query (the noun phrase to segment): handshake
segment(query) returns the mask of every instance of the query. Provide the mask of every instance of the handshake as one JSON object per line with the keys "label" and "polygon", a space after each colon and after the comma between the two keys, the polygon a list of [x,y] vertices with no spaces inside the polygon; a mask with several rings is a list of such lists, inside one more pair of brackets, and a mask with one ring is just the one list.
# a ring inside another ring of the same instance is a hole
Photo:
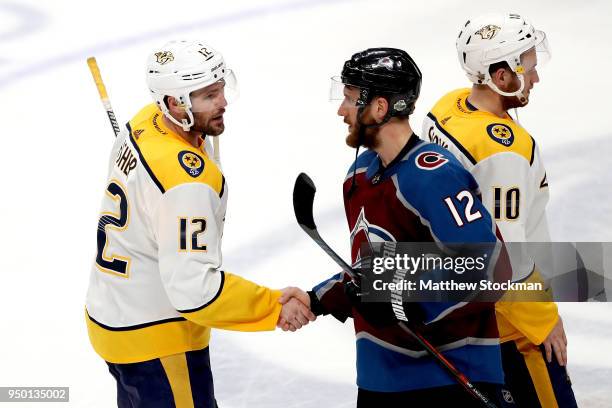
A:
{"label": "handshake", "polygon": [[281,290],[282,294],[278,301],[283,305],[276,325],[284,331],[290,331],[294,332],[309,323],[316,320],[316,316],[312,312],[310,308],[310,297],[306,292],[296,287],[288,287]]}

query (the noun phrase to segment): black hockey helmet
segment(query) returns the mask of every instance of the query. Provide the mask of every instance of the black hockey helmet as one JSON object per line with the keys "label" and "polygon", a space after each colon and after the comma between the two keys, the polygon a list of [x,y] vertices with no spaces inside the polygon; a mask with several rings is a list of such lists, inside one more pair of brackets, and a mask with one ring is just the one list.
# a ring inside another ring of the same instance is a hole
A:
{"label": "black hockey helmet", "polygon": [[360,97],[356,104],[364,106],[371,102],[374,96],[381,96],[388,99],[390,107],[387,116],[409,116],[414,110],[414,105],[419,96],[422,78],[421,72],[409,54],[401,49],[391,48],[372,48],[354,54],[344,65],[341,75],[341,80],[344,85],[354,86],[360,89]]}

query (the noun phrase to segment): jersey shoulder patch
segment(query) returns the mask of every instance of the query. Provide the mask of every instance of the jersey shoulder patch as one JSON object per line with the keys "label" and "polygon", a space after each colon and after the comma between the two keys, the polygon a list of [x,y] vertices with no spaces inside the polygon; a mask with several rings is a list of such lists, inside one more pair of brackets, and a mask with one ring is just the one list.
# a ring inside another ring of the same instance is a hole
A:
{"label": "jersey shoulder patch", "polygon": [[444,155],[439,152],[428,150],[420,153],[416,156],[414,160],[417,167],[423,170],[434,170],[448,163],[448,159]]}
{"label": "jersey shoulder patch", "polygon": [[435,129],[441,133],[474,164],[500,153],[512,153],[521,156],[529,163],[533,162],[535,144],[533,138],[518,124],[509,118],[500,118],[488,112],[468,109],[467,98],[469,94],[469,88],[452,92],[441,99],[432,109],[428,116],[434,123]]}
{"label": "jersey shoulder patch", "polygon": [[203,158],[198,154],[194,152],[187,150],[183,150],[178,153],[178,161],[181,166],[189,176],[193,178],[197,178],[204,170],[205,162]]}
{"label": "jersey shoulder patch", "polygon": [[442,184],[446,184],[457,176],[467,172],[451,152],[438,145],[427,142],[420,146],[404,160],[397,173],[399,183],[400,187],[407,186],[412,190],[427,189],[431,187],[431,183]]}
{"label": "jersey shoulder patch", "polygon": [[217,194],[221,195],[224,185],[223,175],[217,165],[210,159],[205,152],[191,145],[164,125],[161,112],[154,104],[146,107],[129,123],[130,137],[139,154],[141,161],[162,193],[181,184],[190,183],[202,183],[211,187]]}

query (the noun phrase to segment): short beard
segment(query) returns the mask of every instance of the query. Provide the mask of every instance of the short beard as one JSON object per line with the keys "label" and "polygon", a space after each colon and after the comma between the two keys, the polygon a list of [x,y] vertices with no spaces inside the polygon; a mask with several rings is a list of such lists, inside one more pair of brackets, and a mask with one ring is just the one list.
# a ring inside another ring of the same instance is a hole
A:
{"label": "short beard", "polygon": [[521,103],[518,97],[514,96],[511,97],[502,97],[502,106],[504,111],[508,111],[508,110],[522,107],[526,105],[529,101],[528,98],[525,104]]}
{"label": "short beard", "polygon": [[379,126],[365,128],[362,137],[361,144],[359,138],[359,133],[362,125],[358,124],[354,126],[346,138],[346,144],[352,148],[356,148],[361,145],[369,149],[373,149],[379,146],[379,142],[378,138]]}
{"label": "short beard", "polygon": [[190,130],[204,134],[202,135],[217,136],[222,134],[225,128],[224,122],[219,126],[214,126],[209,123],[213,120],[210,117],[209,122],[202,125],[197,115],[194,115],[194,124]]}
{"label": "short beard", "polygon": [[[509,111],[507,110],[519,108],[525,106],[530,101],[527,96],[526,101],[523,105],[520,100],[518,96],[511,96],[509,97],[503,96],[501,101],[504,111]],[[512,87],[513,91],[506,89],[502,89],[502,91],[507,92],[516,92],[520,87],[520,82],[517,78]]]}
{"label": "short beard", "polygon": [[191,129],[200,132],[204,135],[213,136],[218,136],[224,132],[225,126],[223,125],[217,127],[211,126],[205,126],[203,127],[194,125]]}

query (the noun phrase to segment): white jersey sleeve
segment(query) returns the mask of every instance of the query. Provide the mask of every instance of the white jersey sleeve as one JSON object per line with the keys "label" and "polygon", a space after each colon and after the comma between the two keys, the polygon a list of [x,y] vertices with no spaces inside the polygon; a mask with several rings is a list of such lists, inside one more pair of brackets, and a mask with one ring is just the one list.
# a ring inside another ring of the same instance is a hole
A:
{"label": "white jersey sleeve", "polygon": [[177,310],[182,311],[197,308],[211,301],[220,291],[222,275],[219,270],[222,263],[221,252],[221,239],[223,227],[223,216],[220,196],[209,185],[200,183],[190,183],[176,186],[164,194],[154,217],[156,221],[156,233],[158,244],[160,275],[170,301]]}

